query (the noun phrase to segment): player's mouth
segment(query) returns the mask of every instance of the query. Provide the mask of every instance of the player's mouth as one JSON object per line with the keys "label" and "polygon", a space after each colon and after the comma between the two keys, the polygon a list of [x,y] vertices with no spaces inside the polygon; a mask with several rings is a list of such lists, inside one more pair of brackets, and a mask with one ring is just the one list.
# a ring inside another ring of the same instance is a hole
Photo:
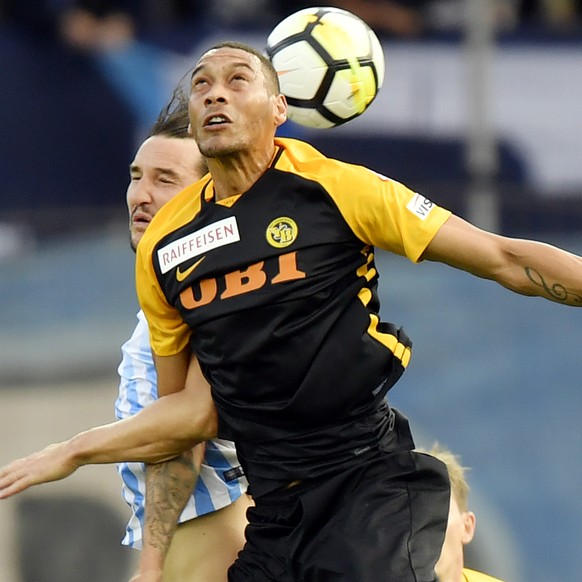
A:
{"label": "player's mouth", "polygon": [[213,114],[208,116],[204,119],[203,126],[205,128],[209,128],[222,127],[231,123],[231,120],[226,116],[222,114]]}
{"label": "player's mouth", "polygon": [[148,214],[142,211],[136,210],[132,215],[131,219],[131,223],[133,227],[140,226],[146,227],[151,221],[152,217]]}

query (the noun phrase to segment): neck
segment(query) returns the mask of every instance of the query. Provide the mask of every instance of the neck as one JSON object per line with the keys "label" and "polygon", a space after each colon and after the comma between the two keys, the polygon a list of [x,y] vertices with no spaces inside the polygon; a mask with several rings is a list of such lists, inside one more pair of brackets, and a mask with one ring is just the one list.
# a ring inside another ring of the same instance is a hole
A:
{"label": "neck", "polygon": [[244,193],[260,178],[270,165],[274,155],[275,147],[274,142],[271,147],[265,151],[239,152],[225,156],[208,159],[208,167],[212,178],[216,201]]}

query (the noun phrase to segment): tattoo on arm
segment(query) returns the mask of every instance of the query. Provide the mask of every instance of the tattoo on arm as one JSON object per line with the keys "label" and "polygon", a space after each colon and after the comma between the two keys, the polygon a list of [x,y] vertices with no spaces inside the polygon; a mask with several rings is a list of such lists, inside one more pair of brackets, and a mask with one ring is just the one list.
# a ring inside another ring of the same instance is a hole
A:
{"label": "tattoo on arm", "polygon": [[525,272],[529,280],[535,285],[542,288],[547,296],[551,299],[558,302],[577,304],[582,304],[582,296],[568,289],[561,283],[557,282],[550,284],[546,281],[540,272],[530,267],[526,267]]}
{"label": "tattoo on arm", "polygon": [[156,464],[151,464],[146,467],[146,498],[144,542],[160,551],[164,557],[167,553],[179,518],[193,490],[198,473],[193,464],[192,452],[190,451],[170,460]]}

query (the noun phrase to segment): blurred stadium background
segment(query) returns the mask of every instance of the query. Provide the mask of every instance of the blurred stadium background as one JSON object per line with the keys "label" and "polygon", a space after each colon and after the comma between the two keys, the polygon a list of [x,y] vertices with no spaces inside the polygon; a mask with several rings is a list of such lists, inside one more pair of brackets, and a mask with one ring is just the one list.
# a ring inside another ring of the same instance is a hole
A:
{"label": "blurred stadium background", "polygon": [[[259,0],[0,0],[0,464],[95,424],[112,421],[120,346],[133,329],[137,307],[133,284],[133,255],[127,245],[125,195],[128,165],[136,147],[174,85],[209,42],[235,38],[263,48],[267,33],[279,19],[307,3]],[[575,0],[354,0],[324,4],[343,6],[366,18],[381,37],[388,65],[384,88],[365,116],[341,128],[315,133],[288,125],[287,134],[308,138],[325,153],[364,164],[401,181],[478,224],[508,235],[534,237],[582,254],[582,2]],[[397,257],[379,254],[384,317],[404,325],[416,344],[412,364],[390,398],[410,416],[422,446],[437,440],[461,455],[471,469],[472,505],[478,516],[478,535],[468,554],[468,564],[511,582],[578,582],[580,578],[582,451],[579,333],[580,312],[543,301],[515,296],[491,284],[438,265],[414,266]],[[128,577],[135,556],[119,546],[127,514],[113,467],[90,467],[61,483],[44,486],[0,504],[0,579],[4,582],[124,582]]]}

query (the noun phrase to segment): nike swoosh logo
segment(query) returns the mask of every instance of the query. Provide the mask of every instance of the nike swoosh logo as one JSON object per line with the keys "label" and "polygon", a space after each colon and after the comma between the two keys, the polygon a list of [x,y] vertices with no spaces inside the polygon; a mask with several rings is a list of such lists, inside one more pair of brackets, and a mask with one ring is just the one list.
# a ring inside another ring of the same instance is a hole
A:
{"label": "nike swoosh logo", "polygon": [[179,267],[179,265],[176,271],[176,279],[180,282],[184,281],[200,264],[205,258],[205,256],[203,256],[186,270],[182,272]]}

